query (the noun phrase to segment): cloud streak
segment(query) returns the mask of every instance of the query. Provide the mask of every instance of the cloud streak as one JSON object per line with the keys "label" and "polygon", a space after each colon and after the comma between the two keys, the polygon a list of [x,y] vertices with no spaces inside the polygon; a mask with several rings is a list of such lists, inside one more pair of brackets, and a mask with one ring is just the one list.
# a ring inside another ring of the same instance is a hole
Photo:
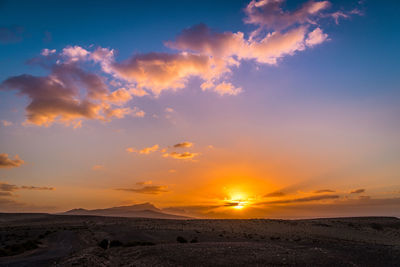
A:
{"label": "cloud streak", "polygon": [[329,189],[320,189],[322,190],[318,190],[314,191],[315,194],[328,193],[333,193],[336,191]]}
{"label": "cloud streak", "polygon": [[357,189],[350,192],[352,194],[358,194],[363,193],[367,190],[363,189]]}
{"label": "cloud streak", "polygon": [[119,188],[115,190],[130,192],[135,193],[145,194],[156,195],[164,193],[169,192],[168,187],[166,186],[152,185],[148,185],[145,183],[136,183],[139,185],[143,185],[142,187],[138,188]]}
{"label": "cloud streak", "polygon": [[325,200],[329,200],[338,199],[339,197],[339,195],[319,195],[315,196],[312,196],[299,198],[289,199],[279,200],[262,202],[255,204],[258,205],[262,205],[281,204],[286,204],[301,203],[318,201]]}
{"label": "cloud streak", "polygon": [[265,195],[264,197],[282,197],[286,195],[284,192],[276,191],[278,192],[273,192]]}
{"label": "cloud streak", "polygon": [[[52,191],[56,189],[52,187],[46,187],[28,186],[19,186],[2,182],[0,182],[0,192],[3,192],[1,195],[11,195],[11,192],[14,192],[18,190],[29,190],[46,191]],[[10,194],[5,193],[4,192],[10,192],[8,193]]]}

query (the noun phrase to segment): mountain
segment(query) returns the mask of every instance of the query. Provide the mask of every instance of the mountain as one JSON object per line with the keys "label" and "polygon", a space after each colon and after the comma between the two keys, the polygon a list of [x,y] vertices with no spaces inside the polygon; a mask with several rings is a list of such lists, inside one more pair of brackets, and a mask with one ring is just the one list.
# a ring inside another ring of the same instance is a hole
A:
{"label": "mountain", "polygon": [[143,203],[141,204],[137,204],[129,206],[122,206],[102,209],[98,209],[90,210],[80,208],[71,210],[61,213],[61,215],[88,215],[101,216],[124,217],[140,217],[145,218],[168,219],[191,219],[188,217],[171,214],[165,213],[160,210],[150,203]]}

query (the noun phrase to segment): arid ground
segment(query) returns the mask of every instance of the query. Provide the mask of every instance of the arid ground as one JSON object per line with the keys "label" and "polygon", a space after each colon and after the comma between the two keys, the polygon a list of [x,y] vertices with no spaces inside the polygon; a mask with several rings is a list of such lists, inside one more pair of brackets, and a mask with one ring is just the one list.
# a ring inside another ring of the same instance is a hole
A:
{"label": "arid ground", "polygon": [[81,216],[38,214],[0,214],[0,266],[400,266],[400,219],[384,217],[343,218],[300,220],[270,220],[260,219],[238,220],[178,220]]}

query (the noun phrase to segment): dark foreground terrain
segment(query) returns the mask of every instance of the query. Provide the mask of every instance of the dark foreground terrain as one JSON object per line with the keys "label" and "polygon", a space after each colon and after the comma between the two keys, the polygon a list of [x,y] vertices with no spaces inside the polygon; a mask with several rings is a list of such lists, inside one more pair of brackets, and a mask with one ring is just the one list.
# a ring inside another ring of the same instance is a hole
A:
{"label": "dark foreground terrain", "polygon": [[400,219],[378,217],[299,220],[174,220],[56,215],[42,214],[0,214],[0,266],[400,266]]}

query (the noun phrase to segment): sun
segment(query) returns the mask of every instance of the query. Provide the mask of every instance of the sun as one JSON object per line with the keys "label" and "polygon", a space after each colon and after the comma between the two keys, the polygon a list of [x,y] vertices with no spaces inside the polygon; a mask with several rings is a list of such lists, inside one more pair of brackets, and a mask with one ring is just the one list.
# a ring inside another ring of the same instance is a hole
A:
{"label": "sun", "polygon": [[245,206],[245,202],[240,201],[234,206],[233,207],[234,209],[239,210],[243,209]]}
{"label": "sun", "polygon": [[236,210],[241,210],[247,206],[248,205],[248,201],[246,196],[243,194],[233,194],[229,200],[228,199],[229,206]]}

